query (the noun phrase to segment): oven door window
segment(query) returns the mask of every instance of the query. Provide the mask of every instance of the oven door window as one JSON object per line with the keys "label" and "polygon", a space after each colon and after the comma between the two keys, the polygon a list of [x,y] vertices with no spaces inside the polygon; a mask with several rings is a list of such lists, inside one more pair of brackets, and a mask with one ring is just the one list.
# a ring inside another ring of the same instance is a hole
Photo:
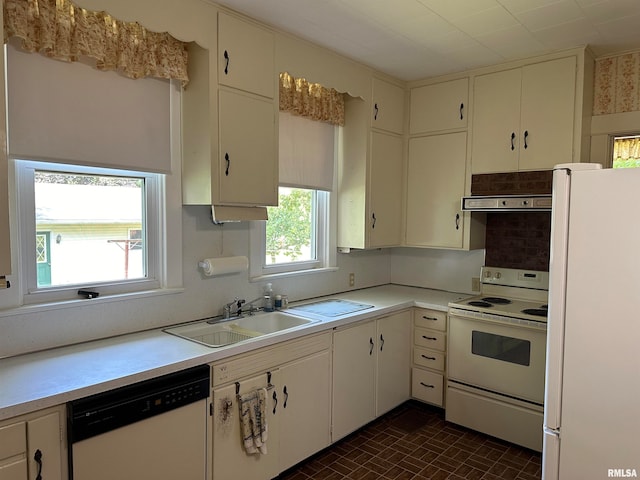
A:
{"label": "oven door window", "polygon": [[472,331],[472,354],[525,366],[530,366],[531,350],[531,341],[479,331]]}

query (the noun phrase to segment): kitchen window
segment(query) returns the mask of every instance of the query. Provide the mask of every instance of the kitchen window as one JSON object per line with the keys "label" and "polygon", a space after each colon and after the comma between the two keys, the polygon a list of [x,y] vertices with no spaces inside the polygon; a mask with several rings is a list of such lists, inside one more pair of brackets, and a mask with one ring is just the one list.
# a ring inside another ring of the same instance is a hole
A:
{"label": "kitchen window", "polygon": [[251,236],[251,275],[254,279],[269,275],[312,271],[335,266],[335,235],[330,234],[335,231],[335,200],[332,194],[334,175],[336,126],[283,112],[279,114],[279,169],[280,173],[279,202],[278,207],[268,207],[268,220],[264,222],[253,222]]}
{"label": "kitchen window", "polygon": [[[58,62],[37,53],[26,53],[11,42],[5,46],[8,144],[14,201],[11,212],[14,252],[13,287],[0,301],[0,308],[48,304],[85,298],[77,293],[80,289],[98,292],[101,298],[122,294],[153,295],[173,292],[182,287],[182,233],[175,225],[180,225],[180,136],[181,86],[179,81],[149,77],[134,80],[112,71],[99,71],[82,62]],[[48,82],[34,84],[44,77]]]}
{"label": "kitchen window", "polygon": [[613,137],[613,151],[612,168],[636,168],[640,167],[640,135],[628,135],[628,136]]}
{"label": "kitchen window", "polygon": [[92,290],[112,294],[160,288],[158,277],[161,240],[159,233],[160,229],[161,191],[162,176],[157,174],[29,161],[15,160],[20,223],[19,230],[25,304],[78,298],[78,289]]}

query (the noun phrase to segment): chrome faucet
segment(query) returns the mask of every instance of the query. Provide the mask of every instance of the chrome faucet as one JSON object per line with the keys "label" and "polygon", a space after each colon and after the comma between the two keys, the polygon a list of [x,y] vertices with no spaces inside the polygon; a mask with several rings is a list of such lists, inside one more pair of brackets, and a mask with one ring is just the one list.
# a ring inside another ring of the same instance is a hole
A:
{"label": "chrome faucet", "polygon": [[[243,299],[235,298],[234,301],[225,304],[223,309],[224,315],[224,319],[230,319],[233,313],[234,316],[242,316],[244,312],[248,313],[250,315],[262,309],[262,307],[257,307],[253,305],[255,303],[264,299],[261,296],[249,302]],[[234,305],[236,306],[235,312],[231,310]],[[242,308],[244,304],[246,307]]]}

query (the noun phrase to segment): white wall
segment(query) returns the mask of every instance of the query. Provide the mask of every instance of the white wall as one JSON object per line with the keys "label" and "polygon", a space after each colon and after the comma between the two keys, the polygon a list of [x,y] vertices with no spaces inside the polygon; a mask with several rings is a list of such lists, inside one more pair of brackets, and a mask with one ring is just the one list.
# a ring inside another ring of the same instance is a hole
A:
{"label": "white wall", "polygon": [[[249,283],[247,272],[233,275],[217,277],[205,277],[197,267],[198,261],[207,257],[239,255],[249,255],[249,223],[231,223],[215,226],[210,219],[209,206],[188,206],[182,208],[182,225],[171,225],[170,229],[181,228],[183,239],[183,292],[130,299],[125,298],[84,300],[49,307],[25,307],[0,311],[0,358],[38,350],[142,330],[157,328],[219,314],[223,305],[238,296],[249,301],[261,295],[265,282]],[[338,255],[338,271],[303,275],[273,281],[274,291],[288,294],[291,301],[326,295],[349,290],[349,273],[356,273],[356,289],[389,283],[390,273],[389,252],[384,250]],[[8,293],[0,291],[0,295]]]}
{"label": "white wall", "polygon": [[480,269],[484,262],[484,249],[465,252],[461,251],[429,249],[403,248],[396,248],[391,251],[390,262],[390,282],[392,283],[465,293],[473,293],[471,286],[472,277],[479,277]]}

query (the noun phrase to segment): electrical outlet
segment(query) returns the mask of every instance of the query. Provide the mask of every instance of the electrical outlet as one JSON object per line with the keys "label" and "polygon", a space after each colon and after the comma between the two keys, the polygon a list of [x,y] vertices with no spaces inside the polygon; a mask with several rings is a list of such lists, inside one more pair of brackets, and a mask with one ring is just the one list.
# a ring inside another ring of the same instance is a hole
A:
{"label": "electrical outlet", "polygon": [[355,275],[354,273],[350,273],[349,276],[349,286],[353,287],[354,285],[355,287]]}
{"label": "electrical outlet", "polygon": [[480,278],[478,277],[472,277],[472,291],[477,292],[481,291],[480,290]]}

